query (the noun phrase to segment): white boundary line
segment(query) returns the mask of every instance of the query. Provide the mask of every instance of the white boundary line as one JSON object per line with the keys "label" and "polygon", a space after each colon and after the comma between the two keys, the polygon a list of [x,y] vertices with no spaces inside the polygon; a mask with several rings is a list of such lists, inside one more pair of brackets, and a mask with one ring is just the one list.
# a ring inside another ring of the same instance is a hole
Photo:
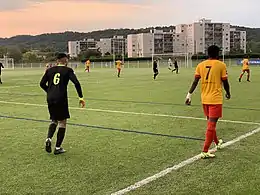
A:
{"label": "white boundary line", "polygon": [[[203,118],[184,116],[179,116],[163,114],[159,114],[136,112],[121,111],[113,110],[98,109],[88,108],[84,108],[84,109],[77,107],[70,107],[70,109],[74,110],[91,111],[95,112],[114,113],[126,114],[135,115],[147,116],[160,117],[164,117],[182,119],[200,120],[205,121],[206,119],[207,118]],[[18,102],[0,101],[0,104],[4,104],[21,105],[26,106],[43,107],[47,107],[47,105],[39,104],[35,104]],[[243,121],[225,120],[219,120],[219,122],[229,123],[238,124],[258,125],[260,125],[260,123],[254,122]]]}
{"label": "white boundary line", "polygon": [[[132,185],[121,190],[111,194],[112,195],[121,195],[125,194],[129,192],[137,189],[158,179],[163,177],[168,174],[181,168],[185,166],[193,163],[197,161],[201,158],[201,155],[199,154],[182,162],[164,170],[154,175],[140,181]],[[242,140],[259,132],[260,132],[260,127],[256,129],[243,135],[236,138],[228,142],[224,143],[222,147],[224,148],[234,144]]]}

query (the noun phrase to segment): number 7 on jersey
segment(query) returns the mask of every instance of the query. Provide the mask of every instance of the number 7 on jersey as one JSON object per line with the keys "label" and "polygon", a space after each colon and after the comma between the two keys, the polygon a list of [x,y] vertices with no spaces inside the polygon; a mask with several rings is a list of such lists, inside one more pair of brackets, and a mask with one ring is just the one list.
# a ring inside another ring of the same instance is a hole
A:
{"label": "number 7 on jersey", "polygon": [[211,66],[206,66],[206,70],[207,68],[208,70],[206,77],[206,80],[208,80],[210,71],[211,70]]}

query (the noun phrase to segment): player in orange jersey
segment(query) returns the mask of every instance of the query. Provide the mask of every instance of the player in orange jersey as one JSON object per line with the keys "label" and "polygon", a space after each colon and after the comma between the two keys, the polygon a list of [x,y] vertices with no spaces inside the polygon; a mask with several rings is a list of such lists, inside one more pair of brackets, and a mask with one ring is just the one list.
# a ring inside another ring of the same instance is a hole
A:
{"label": "player in orange jersey", "polygon": [[85,62],[85,72],[90,72],[90,65],[91,63],[89,59]]}
{"label": "player in orange jersey", "polygon": [[245,57],[242,62],[243,63],[242,72],[240,75],[239,80],[240,83],[242,79],[242,78],[246,71],[247,73],[247,81],[250,82],[250,72],[249,65],[249,61],[248,57]]}
{"label": "player in orange jersey", "polygon": [[117,76],[120,77],[122,67],[123,63],[121,60],[118,60],[114,63],[116,64],[117,72]]}
{"label": "player in orange jersey", "polygon": [[215,142],[217,149],[220,149],[223,141],[218,139],[216,132],[216,126],[218,119],[222,117],[222,106],[223,102],[222,83],[226,92],[226,98],[229,99],[231,98],[230,92],[230,88],[227,75],[226,64],[218,60],[219,56],[220,48],[214,45],[208,48],[209,59],[199,64],[196,69],[195,78],[193,83],[187,95],[185,104],[190,105],[191,103],[191,97],[198,84],[199,80],[201,80],[201,98],[203,106],[204,112],[207,118],[207,126],[206,137],[202,154],[201,155],[202,158],[212,158],[216,156],[208,151],[213,141]]}

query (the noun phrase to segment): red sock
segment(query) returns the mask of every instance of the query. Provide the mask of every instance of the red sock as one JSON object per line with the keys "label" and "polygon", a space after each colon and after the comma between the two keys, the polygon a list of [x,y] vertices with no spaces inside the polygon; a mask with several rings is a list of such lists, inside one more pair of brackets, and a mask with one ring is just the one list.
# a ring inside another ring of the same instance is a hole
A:
{"label": "red sock", "polygon": [[214,139],[214,141],[219,141],[217,140],[216,131],[216,124],[217,123],[213,122],[208,121],[208,125],[206,133],[206,138],[204,144],[203,152],[208,152],[209,149]]}
{"label": "red sock", "polygon": [[243,76],[243,75],[242,73],[240,76],[240,80]]}
{"label": "red sock", "polygon": [[247,75],[247,80],[251,79],[250,78],[250,74]]}

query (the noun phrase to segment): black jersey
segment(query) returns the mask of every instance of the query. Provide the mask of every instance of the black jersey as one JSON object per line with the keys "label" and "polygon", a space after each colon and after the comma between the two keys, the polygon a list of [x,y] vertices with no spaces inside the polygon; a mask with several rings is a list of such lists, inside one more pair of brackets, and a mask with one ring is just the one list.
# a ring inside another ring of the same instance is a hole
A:
{"label": "black jersey", "polygon": [[51,68],[47,69],[40,83],[41,88],[47,93],[47,99],[48,103],[57,103],[67,101],[68,97],[67,96],[67,88],[69,80],[71,80],[74,84],[77,90],[78,95],[81,99],[83,96],[81,86],[77,78],[72,69],[66,66],[62,65],[58,65]]}
{"label": "black jersey", "polygon": [[153,63],[153,67],[154,71],[156,69],[158,69],[158,65],[157,61],[154,61]]}
{"label": "black jersey", "polygon": [[0,72],[1,74],[1,69],[5,67],[3,65],[0,61]]}
{"label": "black jersey", "polygon": [[178,63],[175,59],[174,63],[174,67],[177,68],[178,68]]}

